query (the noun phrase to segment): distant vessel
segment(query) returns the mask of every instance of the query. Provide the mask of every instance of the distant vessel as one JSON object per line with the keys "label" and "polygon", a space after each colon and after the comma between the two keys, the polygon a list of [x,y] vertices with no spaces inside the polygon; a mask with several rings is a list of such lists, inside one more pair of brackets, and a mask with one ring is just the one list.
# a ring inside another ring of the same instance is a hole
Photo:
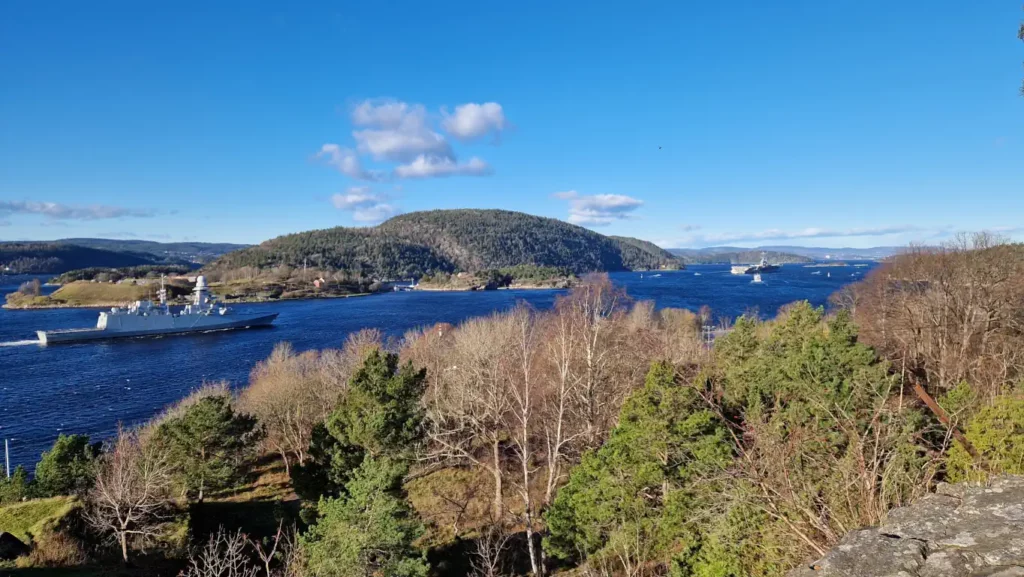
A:
{"label": "distant vessel", "polygon": [[732,274],[753,274],[777,272],[781,267],[778,265],[768,263],[765,253],[762,253],[762,257],[759,263],[754,265],[738,265],[732,266],[731,271]]}
{"label": "distant vessel", "polygon": [[100,314],[95,328],[69,329],[36,332],[41,344],[62,343],[107,339],[167,335],[268,326],[275,320],[278,314],[237,314],[227,307],[218,305],[208,291],[204,276],[198,276],[191,303],[187,305],[178,313],[173,313],[166,303],[166,291],[162,281],[159,293],[160,304],[156,306],[150,301],[137,301],[125,308],[116,307]]}
{"label": "distant vessel", "polygon": [[695,271],[694,276],[701,276],[701,273],[697,272],[696,273]]}
{"label": "distant vessel", "polygon": [[820,270],[810,273],[813,275],[820,275],[821,273],[821,271]]}
{"label": "distant vessel", "polygon": [[753,276],[753,280],[750,282],[753,283],[761,284],[763,281],[760,273],[755,273]]}

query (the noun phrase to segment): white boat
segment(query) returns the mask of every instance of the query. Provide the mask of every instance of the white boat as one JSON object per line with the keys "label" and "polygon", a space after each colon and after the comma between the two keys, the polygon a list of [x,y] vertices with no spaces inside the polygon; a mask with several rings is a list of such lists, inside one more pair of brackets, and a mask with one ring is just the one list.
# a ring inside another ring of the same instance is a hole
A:
{"label": "white boat", "polygon": [[701,276],[701,273],[697,272],[696,273],[695,271],[694,276]]}
{"label": "white boat", "polygon": [[763,283],[761,275],[762,274],[756,273],[753,276],[753,280],[751,280],[751,284],[752,283],[760,284]]}
{"label": "white boat", "polygon": [[815,271],[810,274],[814,275],[820,275],[822,271],[818,270],[820,271]]}
{"label": "white boat", "polygon": [[156,306],[150,301],[137,301],[125,308],[115,307],[108,311],[101,312],[94,328],[68,329],[48,331],[36,331],[41,344],[65,343],[120,338],[172,335],[267,326],[272,324],[279,313],[259,314],[236,313],[226,306],[218,305],[209,293],[203,276],[198,276],[191,303],[177,313],[172,312],[166,301],[166,292],[162,280],[159,294],[160,304]]}

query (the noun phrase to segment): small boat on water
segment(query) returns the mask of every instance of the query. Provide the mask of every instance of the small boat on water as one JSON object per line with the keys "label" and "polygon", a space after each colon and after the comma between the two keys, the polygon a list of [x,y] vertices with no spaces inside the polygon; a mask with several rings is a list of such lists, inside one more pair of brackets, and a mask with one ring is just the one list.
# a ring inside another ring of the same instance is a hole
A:
{"label": "small boat on water", "polygon": [[701,273],[697,272],[696,273],[695,271],[694,276],[701,276]]}
{"label": "small boat on water", "polygon": [[821,275],[821,272],[823,271],[818,270],[820,271],[815,271],[810,274],[812,275]]}
{"label": "small boat on water", "polygon": [[167,293],[162,280],[159,295],[160,303],[157,307],[150,301],[137,301],[125,308],[115,307],[100,314],[95,327],[46,331],[36,331],[41,344],[65,343],[120,338],[172,335],[268,326],[276,319],[279,313],[259,314],[236,313],[228,307],[217,304],[214,297],[209,293],[204,276],[198,276],[193,293],[192,302],[175,314],[167,304]]}
{"label": "small boat on water", "polygon": [[752,285],[753,284],[763,284],[761,274],[757,273],[756,272],[753,276],[753,280],[751,280]]}

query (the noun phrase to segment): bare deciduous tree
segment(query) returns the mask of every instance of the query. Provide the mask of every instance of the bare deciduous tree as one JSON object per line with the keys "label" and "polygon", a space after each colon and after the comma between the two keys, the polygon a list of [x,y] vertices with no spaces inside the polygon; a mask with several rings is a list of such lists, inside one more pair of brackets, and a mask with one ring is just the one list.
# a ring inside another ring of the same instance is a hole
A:
{"label": "bare deciduous tree", "polygon": [[102,458],[94,487],[89,492],[86,499],[85,517],[91,526],[99,532],[108,535],[119,545],[124,562],[129,561],[129,542],[135,540],[145,541],[155,537],[168,503],[167,498],[170,480],[170,466],[152,443],[146,445],[140,441],[137,433],[121,428],[108,452]]}
{"label": "bare deciduous tree", "polygon": [[343,348],[295,353],[288,343],[280,343],[266,360],[259,363],[252,372],[249,385],[239,397],[239,405],[242,410],[257,417],[266,429],[265,447],[281,456],[287,471],[293,464],[305,462],[314,426],[325,419],[334,409],[347,388],[347,383],[369,351],[381,347],[382,335],[378,330],[363,330],[350,335]]}
{"label": "bare deciduous tree", "polygon": [[499,577],[503,575],[504,558],[510,545],[511,534],[499,524],[493,524],[483,529],[476,542],[476,547],[471,557],[470,562],[475,577]]}
{"label": "bare deciduous tree", "polygon": [[[264,541],[248,538],[249,542],[264,566],[264,574],[268,577],[300,577],[300,567],[298,537],[297,527],[285,528],[281,520],[274,535]],[[276,561],[277,567],[274,567]]]}
{"label": "bare deciduous tree", "polygon": [[259,567],[253,563],[247,551],[248,538],[241,531],[231,532],[221,526],[215,533],[211,534],[205,545],[201,548],[192,552],[189,557],[186,569],[181,573],[181,577],[258,577],[260,573]]}
{"label": "bare deciduous tree", "polygon": [[503,466],[502,443],[505,437],[505,415],[511,408],[511,400],[508,392],[505,360],[512,330],[508,316],[497,314],[489,317],[472,319],[462,324],[453,334],[451,347],[453,364],[444,370],[439,382],[439,389],[431,396],[428,411],[428,438],[431,458],[438,461],[467,462],[487,470],[491,475],[494,483],[493,516],[500,520],[504,514]]}
{"label": "bare deciduous tree", "polygon": [[932,395],[938,395],[963,382],[969,382],[984,402],[990,400],[1024,373],[1024,246],[1011,244],[989,234],[959,235],[953,242],[941,247],[914,247],[875,270],[864,282],[854,286],[848,305],[854,312],[864,340],[879,349],[905,377],[919,383]]}

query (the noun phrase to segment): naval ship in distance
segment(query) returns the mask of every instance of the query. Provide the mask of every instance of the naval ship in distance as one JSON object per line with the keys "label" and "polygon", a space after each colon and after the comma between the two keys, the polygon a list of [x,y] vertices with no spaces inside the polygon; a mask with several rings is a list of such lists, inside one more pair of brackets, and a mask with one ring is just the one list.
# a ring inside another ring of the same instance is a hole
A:
{"label": "naval ship in distance", "polygon": [[100,313],[95,328],[67,329],[36,332],[41,344],[65,343],[108,339],[169,335],[270,326],[279,313],[261,314],[236,313],[228,307],[218,304],[209,293],[204,276],[198,276],[191,300],[180,312],[172,312],[167,303],[167,293],[162,280],[159,295],[160,303],[156,306],[150,301],[137,301],[125,308],[117,307]]}
{"label": "naval ship in distance", "polygon": [[780,268],[780,266],[775,264],[770,264],[767,260],[765,253],[763,253],[759,263],[754,265],[735,265],[731,267],[731,273],[740,275],[745,274],[752,275],[766,273],[777,272]]}

